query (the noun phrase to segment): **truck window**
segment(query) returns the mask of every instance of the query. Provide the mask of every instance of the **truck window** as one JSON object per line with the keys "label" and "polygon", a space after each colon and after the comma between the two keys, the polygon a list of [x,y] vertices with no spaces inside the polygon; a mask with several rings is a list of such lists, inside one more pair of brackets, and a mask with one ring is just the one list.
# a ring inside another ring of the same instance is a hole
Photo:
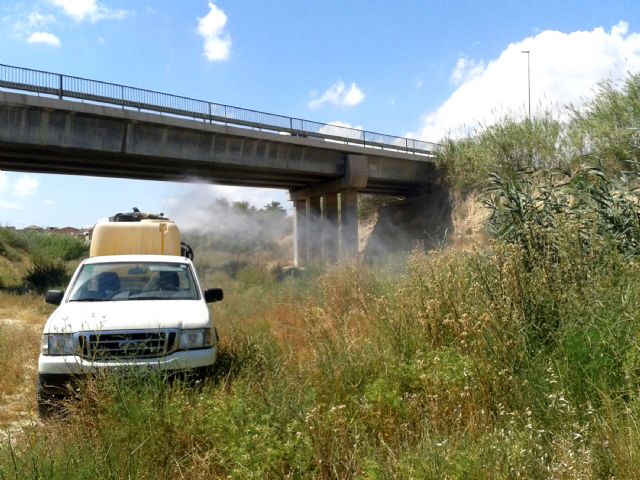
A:
{"label": "truck window", "polygon": [[87,264],[83,266],[71,288],[69,301],[120,301],[143,300],[198,300],[200,296],[189,265],[183,264],[152,262],[119,262],[113,263]]}

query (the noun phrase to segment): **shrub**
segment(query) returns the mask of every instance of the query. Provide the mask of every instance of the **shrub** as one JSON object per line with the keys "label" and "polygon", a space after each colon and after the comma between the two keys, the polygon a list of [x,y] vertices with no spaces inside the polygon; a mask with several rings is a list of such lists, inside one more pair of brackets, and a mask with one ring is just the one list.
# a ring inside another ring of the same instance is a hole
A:
{"label": "shrub", "polygon": [[32,257],[38,257],[50,261],[60,260],[65,261],[75,260],[86,256],[88,252],[89,246],[84,240],[77,239],[66,235],[34,232],[26,235],[26,241],[29,247],[29,251]]}
{"label": "shrub", "polygon": [[562,249],[561,243],[571,238],[581,246],[582,253],[589,254],[597,253],[599,249],[612,245],[626,256],[640,254],[640,217],[637,213],[640,198],[636,189],[636,174],[627,173],[612,177],[605,174],[601,169],[593,167],[583,167],[572,173],[553,169],[534,172],[518,172],[515,177],[509,178],[493,174],[491,178],[492,184],[485,202],[491,211],[489,222],[491,232],[500,239],[520,245],[531,255],[540,255],[540,259],[557,256]]}
{"label": "shrub", "polygon": [[51,261],[59,260],[66,261],[79,259],[87,255],[89,247],[87,243],[83,240],[60,234],[37,232],[22,231],[6,228],[0,228],[0,256],[4,256],[10,260],[14,261],[19,259],[21,253],[28,252],[32,257],[36,257]]}
{"label": "shrub", "polygon": [[33,261],[33,266],[28,269],[27,273],[24,277],[24,282],[26,286],[35,290],[40,293],[51,287],[64,287],[67,283],[70,277],[66,266],[63,262],[38,259]]}
{"label": "shrub", "polygon": [[18,253],[21,250],[25,250],[28,248],[25,239],[19,233],[12,229],[6,228],[0,228],[0,255],[11,261],[17,261],[20,257]]}
{"label": "shrub", "polygon": [[600,83],[593,97],[580,108],[573,108],[569,111],[571,115],[570,132],[575,152],[582,160],[598,166],[610,174],[624,170],[640,171],[640,147],[638,141],[640,137],[640,129],[638,122],[640,115],[640,73],[628,75],[619,86],[609,80]]}
{"label": "shrub", "polygon": [[438,166],[448,183],[454,188],[464,193],[487,186],[490,173],[497,173],[500,177],[511,178],[520,170],[530,168],[558,167],[566,162],[561,147],[564,141],[564,127],[548,112],[530,120],[521,121],[508,117],[495,124],[479,129],[475,135],[460,139],[447,138],[443,141],[436,160]]}

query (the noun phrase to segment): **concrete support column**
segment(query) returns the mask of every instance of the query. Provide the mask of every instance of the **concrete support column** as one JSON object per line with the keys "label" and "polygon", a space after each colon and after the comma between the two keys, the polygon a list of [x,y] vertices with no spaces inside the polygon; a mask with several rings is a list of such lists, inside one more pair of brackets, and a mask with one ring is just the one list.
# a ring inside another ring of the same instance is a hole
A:
{"label": "concrete support column", "polygon": [[295,211],[294,222],[294,265],[297,267],[303,267],[307,260],[307,203],[306,199],[296,199],[294,202]]}
{"label": "concrete support column", "polygon": [[332,263],[336,263],[338,259],[339,234],[338,225],[338,193],[327,193],[324,197],[324,206],[323,235],[323,239],[324,255],[325,261]]}
{"label": "concrete support column", "polygon": [[359,249],[358,226],[357,191],[354,189],[340,191],[340,209],[341,251],[343,257],[348,258],[357,255]]}
{"label": "concrete support column", "polygon": [[321,198],[320,196],[312,196],[309,200],[309,208],[307,220],[308,261],[312,262],[320,262],[322,259],[322,221]]}

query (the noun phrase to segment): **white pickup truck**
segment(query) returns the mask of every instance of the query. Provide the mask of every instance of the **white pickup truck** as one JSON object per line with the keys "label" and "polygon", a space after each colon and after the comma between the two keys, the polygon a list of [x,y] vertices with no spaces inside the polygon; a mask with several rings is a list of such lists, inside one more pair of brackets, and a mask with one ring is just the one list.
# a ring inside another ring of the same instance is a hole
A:
{"label": "white pickup truck", "polygon": [[45,324],[38,364],[37,396],[39,411],[46,415],[54,398],[64,393],[66,385],[77,377],[107,369],[136,368],[150,368],[166,370],[184,370],[205,369],[214,364],[216,357],[217,334],[206,303],[223,300],[222,289],[202,290],[190,259],[172,255],[112,255],[92,257],[82,262],[74,274],[66,291],[49,290],[46,294],[46,302],[59,305]]}

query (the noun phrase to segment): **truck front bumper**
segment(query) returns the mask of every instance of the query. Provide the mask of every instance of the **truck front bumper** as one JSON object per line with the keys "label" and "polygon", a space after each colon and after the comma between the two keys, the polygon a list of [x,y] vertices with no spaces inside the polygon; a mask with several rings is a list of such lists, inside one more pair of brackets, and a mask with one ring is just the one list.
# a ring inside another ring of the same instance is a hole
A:
{"label": "truck front bumper", "polygon": [[90,361],[74,355],[64,356],[58,356],[40,355],[38,363],[38,375],[59,375],[70,377],[79,375],[92,374],[110,370],[146,369],[169,370],[189,370],[213,365],[216,359],[217,351],[215,346],[211,348],[176,352],[161,358],[154,358],[101,361]]}

